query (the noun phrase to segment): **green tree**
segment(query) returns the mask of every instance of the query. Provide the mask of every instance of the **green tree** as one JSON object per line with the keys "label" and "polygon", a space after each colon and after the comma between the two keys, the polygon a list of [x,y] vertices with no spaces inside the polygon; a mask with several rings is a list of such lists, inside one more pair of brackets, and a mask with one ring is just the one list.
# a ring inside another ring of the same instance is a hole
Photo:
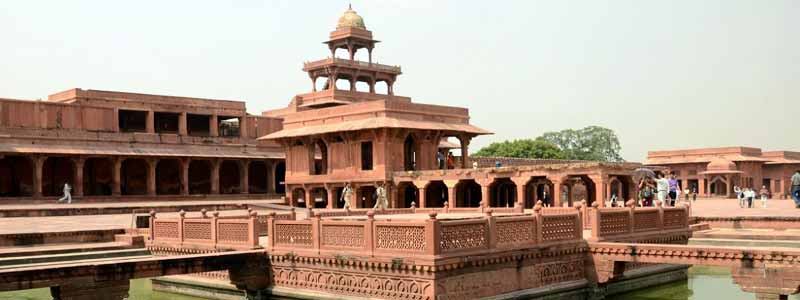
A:
{"label": "green tree", "polygon": [[548,132],[537,138],[537,140],[550,142],[561,150],[568,159],[583,160],[619,162],[623,160],[619,153],[621,149],[618,138],[613,130],[598,126],[590,126],[579,130],[568,129],[556,132]]}
{"label": "green tree", "polygon": [[519,140],[507,141],[493,143],[481,149],[472,155],[482,157],[512,157],[519,158],[542,159],[565,159],[566,157],[564,153],[552,143],[542,140],[523,139]]}

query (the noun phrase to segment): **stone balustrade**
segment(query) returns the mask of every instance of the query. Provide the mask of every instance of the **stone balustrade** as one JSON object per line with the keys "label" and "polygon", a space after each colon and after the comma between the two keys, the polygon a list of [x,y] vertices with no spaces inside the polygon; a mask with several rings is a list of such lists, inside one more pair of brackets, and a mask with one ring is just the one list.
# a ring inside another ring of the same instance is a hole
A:
{"label": "stone balustrade", "polygon": [[216,211],[210,216],[204,213],[202,217],[186,217],[182,210],[177,218],[157,218],[155,212],[151,212],[150,228],[151,232],[148,242],[151,247],[168,246],[166,247],[214,250],[224,251],[229,250],[245,250],[261,248],[258,243],[260,230],[257,213],[251,211],[247,217],[220,217]]}
{"label": "stone balustrade", "polygon": [[600,208],[594,207],[586,209],[585,215],[590,223],[589,229],[591,229],[591,241],[599,241],[623,238],[628,238],[635,235],[644,234],[650,234],[675,230],[689,230],[689,206],[669,207],[662,207],[659,205],[656,207],[638,207],[632,206],[621,208]]}
{"label": "stone balustrade", "polygon": [[573,209],[569,212],[544,214],[538,209],[532,214],[518,214],[503,216],[493,216],[491,210],[487,210],[484,216],[471,218],[453,219],[437,219],[438,212],[429,212],[426,219],[375,219],[375,211],[368,211],[365,219],[322,219],[322,215],[313,213],[310,218],[303,220],[282,220],[275,218],[276,214],[269,214],[268,222],[269,249],[271,253],[284,252],[292,252],[301,255],[361,256],[372,257],[414,257],[420,259],[430,259],[486,253],[498,250],[511,250],[529,248],[566,242],[574,242],[582,239],[582,219],[578,210]]}

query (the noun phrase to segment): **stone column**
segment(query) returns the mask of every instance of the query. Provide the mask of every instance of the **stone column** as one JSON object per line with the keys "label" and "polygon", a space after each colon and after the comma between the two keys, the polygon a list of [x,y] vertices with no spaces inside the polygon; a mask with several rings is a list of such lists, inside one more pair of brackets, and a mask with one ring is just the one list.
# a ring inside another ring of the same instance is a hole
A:
{"label": "stone column", "polygon": [[449,208],[453,208],[457,207],[456,190],[456,186],[458,182],[457,180],[444,180],[444,182],[447,188],[448,192],[448,206]]}
{"label": "stone column", "polygon": [[214,114],[210,116],[209,121],[209,134],[211,137],[215,137],[219,136],[218,127],[218,115]]}
{"label": "stone column", "polygon": [[191,159],[186,159],[181,161],[182,165],[181,176],[181,192],[180,190],[181,195],[189,195],[189,167],[191,163]]}
{"label": "stone column", "polygon": [[146,132],[149,133],[155,133],[155,128],[154,111],[147,111],[146,124]]}
{"label": "stone column", "polygon": [[113,159],[114,168],[113,166],[112,187],[112,196],[121,196],[121,167],[123,162],[125,158],[117,157]]}
{"label": "stone column", "polygon": [[595,201],[598,202],[599,207],[605,207],[605,200],[607,181],[606,175],[595,175],[593,176],[589,176],[590,180],[594,183],[595,189]]}
{"label": "stone column", "polygon": [[482,207],[486,207],[486,208],[490,207],[490,197],[489,192],[490,194],[490,189],[491,181],[486,182],[482,181],[477,182],[480,184],[481,188],[481,199]]}
{"label": "stone column", "polygon": [[414,181],[413,184],[418,188],[419,194],[419,203],[417,203],[417,207],[420,208],[425,208],[426,206],[426,195],[425,190],[429,182],[427,181]]}
{"label": "stone column", "polygon": [[304,187],[305,195],[305,206],[308,208],[313,208],[314,206],[314,201],[312,198],[312,194],[311,192],[312,188],[310,187],[306,187],[305,189]]}
{"label": "stone column", "polygon": [[155,196],[157,194],[156,189],[156,168],[158,163],[158,159],[146,159],[148,166],[147,190],[147,195],[151,196]]}
{"label": "stone column", "polygon": [[732,197],[731,193],[732,187],[733,184],[731,175],[727,175],[725,176],[726,180],[726,190],[725,192],[726,198],[730,198]]}
{"label": "stone column", "polygon": [[267,169],[267,173],[268,173],[266,180],[267,180],[267,193],[276,193],[275,178],[275,163],[272,161],[269,160],[265,161]]}
{"label": "stone column", "polygon": [[47,158],[46,156],[34,156],[32,157],[34,168],[33,176],[34,174],[33,183],[33,197],[39,198],[43,196],[42,188],[43,190],[43,181],[42,183],[43,175],[43,165]]}
{"label": "stone column", "polygon": [[698,179],[698,189],[697,191],[699,195],[706,197],[708,196],[706,192],[706,189],[705,176],[700,176]]}
{"label": "stone column", "polygon": [[240,125],[239,129],[240,133],[240,138],[248,138],[248,126],[249,120],[247,120],[247,114],[245,113],[240,119],[239,125]]}
{"label": "stone column", "polygon": [[[562,199],[562,188],[563,188],[561,180],[551,180],[551,181],[553,185],[553,189],[550,193],[553,200],[553,206],[556,207],[563,207],[563,202],[567,199]],[[568,199],[567,202],[568,204]]]}
{"label": "stone column", "polygon": [[468,150],[469,144],[471,140],[469,137],[463,136],[458,140],[460,140],[461,154],[462,157],[461,162],[461,166],[463,169],[467,169],[471,167],[470,164]]}
{"label": "stone column", "polygon": [[250,193],[249,192],[249,161],[245,160],[245,161],[240,162],[240,189],[241,193],[246,194]]}
{"label": "stone column", "polygon": [[85,158],[79,157],[72,160],[75,166],[74,173],[74,182],[72,183],[73,187],[73,197],[83,197],[83,173]]}
{"label": "stone column", "polygon": [[178,134],[184,136],[188,135],[188,129],[187,131],[188,126],[188,122],[187,113],[182,111],[179,115],[178,126]]}
{"label": "stone column", "polygon": [[219,186],[219,171],[221,163],[221,161],[215,159],[210,161],[211,163],[211,194],[218,194],[220,193]]}
{"label": "stone column", "polygon": [[332,185],[326,185],[327,199],[327,204],[326,208],[329,209],[333,209],[335,206],[335,200],[336,202],[335,195],[335,189],[336,187]]}

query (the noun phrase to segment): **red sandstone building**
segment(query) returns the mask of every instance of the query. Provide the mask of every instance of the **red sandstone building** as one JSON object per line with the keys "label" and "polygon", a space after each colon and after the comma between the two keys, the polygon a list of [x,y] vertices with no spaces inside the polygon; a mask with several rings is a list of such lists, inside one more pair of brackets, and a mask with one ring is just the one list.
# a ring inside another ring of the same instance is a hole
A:
{"label": "red sandstone building", "polygon": [[773,197],[785,197],[789,195],[791,182],[790,178],[795,171],[800,169],[800,152],[780,151],[763,152],[759,148],[737,147],[728,147],[724,148],[712,148],[683,150],[649,151],[646,165],[666,167],[677,175],[682,187],[697,188],[699,195],[709,196],[735,197],[733,190],[734,186],[748,187],[758,189],[765,185],[770,191]]}

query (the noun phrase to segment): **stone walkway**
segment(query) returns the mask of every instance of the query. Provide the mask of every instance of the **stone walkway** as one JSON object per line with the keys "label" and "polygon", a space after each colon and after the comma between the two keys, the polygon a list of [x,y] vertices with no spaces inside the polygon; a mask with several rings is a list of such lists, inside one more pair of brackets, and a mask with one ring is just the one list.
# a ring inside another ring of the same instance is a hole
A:
{"label": "stone walkway", "polygon": [[761,200],[755,200],[753,208],[740,208],[737,199],[705,198],[701,198],[693,203],[692,210],[692,215],[696,216],[713,217],[759,216],[800,217],[800,209],[795,208],[794,202],[790,200],[769,199],[767,203],[767,208],[761,208]]}

